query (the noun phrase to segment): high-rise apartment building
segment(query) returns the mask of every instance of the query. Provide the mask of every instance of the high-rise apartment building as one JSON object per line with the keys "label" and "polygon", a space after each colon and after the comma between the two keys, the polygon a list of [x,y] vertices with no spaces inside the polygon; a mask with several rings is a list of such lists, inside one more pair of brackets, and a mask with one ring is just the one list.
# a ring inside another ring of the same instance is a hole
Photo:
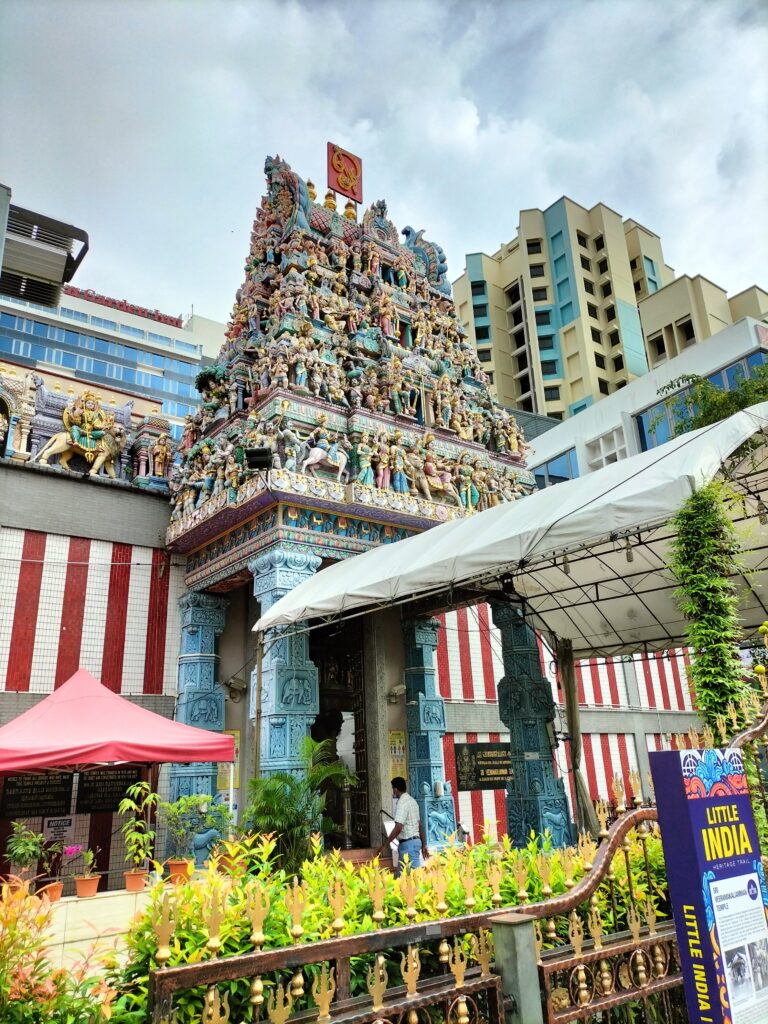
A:
{"label": "high-rise apartment building", "polygon": [[730,298],[724,289],[700,275],[693,277],[683,275],[653,293],[646,295],[638,304],[650,369],[668,360],[674,358],[687,348],[708,338],[745,317],[761,320],[768,320],[768,292],[755,285]]}
{"label": "high-rise apartment building", "polygon": [[626,220],[602,203],[588,210],[564,196],[545,210],[521,210],[517,236],[494,254],[475,253],[467,255],[465,272],[453,285],[458,316],[476,346],[500,401],[506,405],[562,419],[573,415],[648,371],[648,365],[637,302],[664,287],[675,276],[664,260],[659,237],[633,220]]}

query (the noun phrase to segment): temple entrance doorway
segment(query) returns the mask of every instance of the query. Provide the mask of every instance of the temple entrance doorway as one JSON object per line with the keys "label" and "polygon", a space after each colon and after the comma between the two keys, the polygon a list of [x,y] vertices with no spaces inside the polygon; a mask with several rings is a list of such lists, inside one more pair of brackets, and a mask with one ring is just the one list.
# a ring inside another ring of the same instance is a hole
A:
{"label": "temple entrance doorway", "polygon": [[347,831],[353,845],[367,847],[369,843],[368,759],[367,752],[363,657],[363,632],[359,619],[345,624],[327,627],[310,633],[310,658],[319,671],[319,713],[311,729],[313,740],[330,740],[339,758],[356,774],[357,781],[349,793],[350,816],[345,825],[344,795],[336,790],[328,793],[327,810],[336,827],[334,839],[343,840]]}

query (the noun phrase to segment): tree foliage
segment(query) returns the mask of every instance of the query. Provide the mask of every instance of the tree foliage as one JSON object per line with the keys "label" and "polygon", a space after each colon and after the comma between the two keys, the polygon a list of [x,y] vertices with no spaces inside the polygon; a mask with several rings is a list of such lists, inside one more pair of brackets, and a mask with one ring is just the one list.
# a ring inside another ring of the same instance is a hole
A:
{"label": "tree foliage", "polygon": [[684,375],[673,380],[657,391],[660,397],[672,396],[669,401],[674,421],[674,436],[715,423],[747,407],[768,400],[768,364],[751,369],[749,378],[738,374],[729,390],[723,390],[706,378],[696,375]]}

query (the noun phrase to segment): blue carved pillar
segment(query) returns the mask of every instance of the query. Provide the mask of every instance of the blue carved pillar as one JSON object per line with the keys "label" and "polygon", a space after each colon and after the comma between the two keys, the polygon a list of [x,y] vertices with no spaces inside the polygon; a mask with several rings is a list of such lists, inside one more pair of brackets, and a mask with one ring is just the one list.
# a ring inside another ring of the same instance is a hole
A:
{"label": "blue carved pillar", "polygon": [[456,832],[456,813],[449,783],[444,782],[445,773],[442,740],[445,733],[445,715],[444,702],[436,687],[434,660],[439,624],[438,620],[423,618],[410,620],[404,623],[405,660],[406,720],[408,736],[408,759],[410,792],[418,802],[429,848],[438,849],[445,845],[447,838]]}
{"label": "blue carved pillar", "polygon": [[[262,661],[260,742],[260,775],[268,775],[281,771],[296,771],[301,769],[300,746],[319,712],[319,687],[318,670],[309,659],[309,634],[294,634],[277,639],[269,632],[265,638],[265,650]],[[248,566],[254,577],[254,594],[260,604],[262,615],[284,595],[314,574],[322,563],[320,557],[308,550],[303,550],[288,544],[278,544],[254,559]],[[257,719],[256,697],[257,674],[254,669],[251,688],[251,719]]]}
{"label": "blue carved pillar", "polygon": [[[224,627],[228,602],[223,598],[210,594],[190,592],[182,596],[179,602],[181,617],[181,652],[179,657],[178,696],[175,718],[182,723],[214,731],[222,731],[224,727],[224,692],[217,679],[218,658],[217,639]],[[210,763],[197,763],[186,765],[173,765],[171,769],[171,801],[188,794],[203,793],[215,795],[217,766]]]}
{"label": "blue carved pillar", "polygon": [[532,830],[539,834],[549,829],[555,846],[569,846],[573,829],[562,779],[556,777],[549,725],[554,721],[554,705],[548,680],[543,676],[535,633],[527,624],[518,610],[506,604],[491,603],[492,617],[501,634],[504,676],[498,685],[499,714],[510,733],[512,776],[506,787],[508,833],[515,846],[525,846]]}

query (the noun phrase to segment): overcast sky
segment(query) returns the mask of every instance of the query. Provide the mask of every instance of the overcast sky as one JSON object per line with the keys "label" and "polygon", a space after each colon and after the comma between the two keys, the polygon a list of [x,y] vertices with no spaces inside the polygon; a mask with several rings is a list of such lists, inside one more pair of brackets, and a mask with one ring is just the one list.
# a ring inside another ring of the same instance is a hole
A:
{"label": "overcast sky", "polygon": [[519,209],[547,206],[564,193],[587,207],[602,201],[661,235],[666,259],[678,272],[702,273],[733,293],[755,282],[768,287],[768,4],[746,0],[567,2],[563,0],[367,0],[290,2],[209,0],[4,0],[0,7],[0,180],[13,188],[13,202],[81,226],[90,234],[91,249],[74,283],[173,314],[191,311],[226,320],[242,276],[251,223],[263,189],[263,157],[278,153],[325,191],[325,142],[331,140],[364,157],[365,204],[386,197],[394,224],[422,228],[447,251],[451,279],[463,270],[465,252],[492,251],[515,234]]}

